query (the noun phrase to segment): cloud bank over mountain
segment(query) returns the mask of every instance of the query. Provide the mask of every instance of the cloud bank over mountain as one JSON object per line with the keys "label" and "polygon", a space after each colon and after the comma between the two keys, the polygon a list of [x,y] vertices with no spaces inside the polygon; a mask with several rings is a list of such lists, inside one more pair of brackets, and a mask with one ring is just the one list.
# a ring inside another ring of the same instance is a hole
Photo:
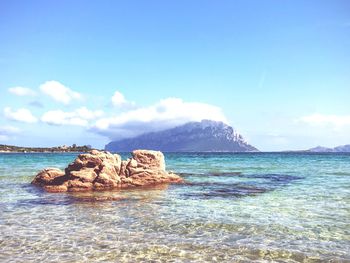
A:
{"label": "cloud bank over mountain", "polygon": [[113,116],[97,120],[90,130],[97,133],[104,135],[112,139],[133,137],[147,132],[164,130],[170,128],[192,121],[200,121],[204,119],[208,119],[227,123],[227,119],[219,107],[208,104],[197,102],[186,102],[179,98],[166,98],[168,99],[163,99],[150,106],[136,108]]}

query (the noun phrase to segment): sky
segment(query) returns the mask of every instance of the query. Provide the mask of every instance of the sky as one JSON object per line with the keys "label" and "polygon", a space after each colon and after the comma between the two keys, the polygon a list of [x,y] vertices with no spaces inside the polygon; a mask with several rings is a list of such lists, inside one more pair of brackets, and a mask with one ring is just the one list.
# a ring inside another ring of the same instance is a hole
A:
{"label": "sky", "polygon": [[145,132],[165,129],[191,121],[210,119],[226,122],[238,130],[248,142],[263,151],[296,150],[310,148],[319,145],[331,147],[350,143],[350,1],[322,1],[274,0],[214,1],[196,0],[176,1],[105,1],[33,1],[2,0],[0,7],[0,144],[27,146],[87,145],[102,149],[109,141],[138,135]]}

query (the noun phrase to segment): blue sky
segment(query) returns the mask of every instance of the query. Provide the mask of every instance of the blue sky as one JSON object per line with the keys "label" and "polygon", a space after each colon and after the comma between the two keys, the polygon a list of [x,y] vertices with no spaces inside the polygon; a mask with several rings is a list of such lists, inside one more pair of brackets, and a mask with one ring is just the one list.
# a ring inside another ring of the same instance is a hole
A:
{"label": "blue sky", "polygon": [[233,126],[252,144],[262,150],[304,149],[318,145],[333,146],[350,143],[350,1],[122,1],[0,1],[0,115],[0,143],[7,144],[35,146],[51,146],[65,144],[90,144],[99,148],[112,139],[136,135],[141,132],[167,128],[187,121],[208,118],[226,121]]}

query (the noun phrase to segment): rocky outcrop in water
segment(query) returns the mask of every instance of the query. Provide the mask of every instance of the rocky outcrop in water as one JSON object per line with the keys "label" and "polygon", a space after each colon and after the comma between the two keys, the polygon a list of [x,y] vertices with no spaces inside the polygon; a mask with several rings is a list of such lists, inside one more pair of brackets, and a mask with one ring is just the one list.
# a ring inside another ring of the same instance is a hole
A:
{"label": "rocky outcrop in water", "polygon": [[167,183],[180,183],[184,180],[179,176],[165,170],[165,165],[164,156],[160,151],[138,150],[132,151],[132,158],[122,161],[120,155],[102,151],[93,150],[88,153],[81,154],[70,164],[65,169],[65,171],[55,168],[48,168],[43,170],[38,173],[32,182],[32,184],[39,186],[50,192],[83,191],[101,190],[117,188],[124,188],[153,185]]}

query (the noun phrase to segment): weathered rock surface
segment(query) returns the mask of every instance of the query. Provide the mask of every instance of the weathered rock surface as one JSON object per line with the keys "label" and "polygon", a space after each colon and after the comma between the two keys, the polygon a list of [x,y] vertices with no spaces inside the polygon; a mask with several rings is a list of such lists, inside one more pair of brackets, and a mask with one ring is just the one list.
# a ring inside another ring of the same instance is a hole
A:
{"label": "weathered rock surface", "polygon": [[118,154],[114,154],[104,151],[93,150],[88,153],[80,154],[75,161],[68,165],[65,171],[55,168],[48,168],[43,170],[38,173],[32,182],[32,184],[39,186],[50,192],[81,191],[101,190],[117,188],[124,188],[142,186],[146,186],[167,183],[180,183],[184,181],[180,176],[166,171],[165,166],[164,156],[160,151],[138,150],[132,151],[132,158],[122,161]]}

